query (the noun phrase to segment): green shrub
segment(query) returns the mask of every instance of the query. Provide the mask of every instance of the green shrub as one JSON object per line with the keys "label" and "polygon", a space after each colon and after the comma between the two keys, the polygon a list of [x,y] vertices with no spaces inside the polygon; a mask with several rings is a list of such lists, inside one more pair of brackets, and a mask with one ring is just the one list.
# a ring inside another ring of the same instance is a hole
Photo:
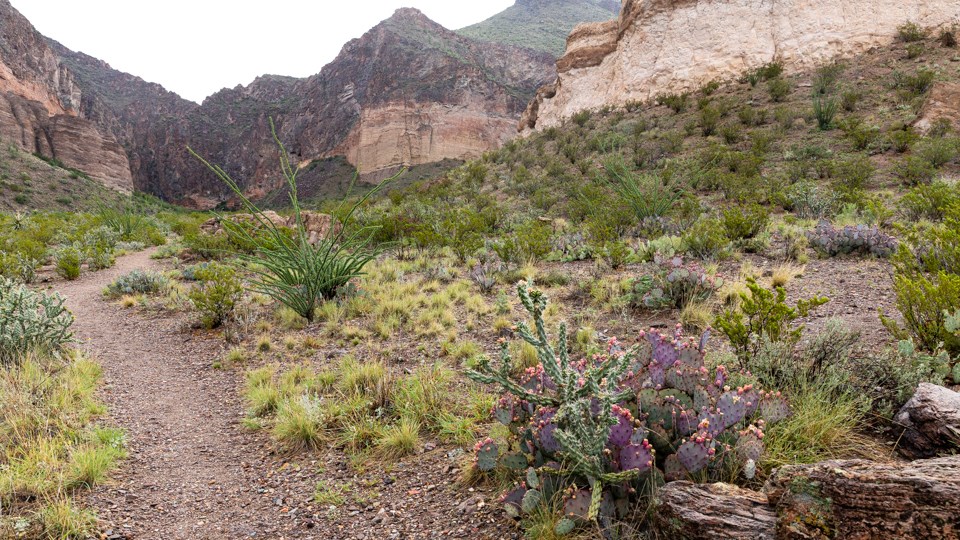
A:
{"label": "green shrub", "polygon": [[744,365],[757,354],[762,344],[784,341],[795,343],[800,339],[803,327],[791,328],[792,323],[799,318],[808,316],[811,310],[828,302],[827,298],[817,297],[798,301],[793,308],[786,303],[786,291],[781,287],[770,290],[760,286],[753,278],[747,278],[748,293],[740,293],[740,301],[738,305],[726,309],[715,320],[714,327],[729,339],[738,357]]}
{"label": "green shrub", "polygon": [[0,365],[16,362],[29,352],[57,354],[73,341],[73,335],[70,330],[75,318],[64,305],[64,300],[59,294],[47,295],[33,291],[24,286],[4,278],[0,278]]}
{"label": "green shrub", "polygon": [[855,202],[859,200],[864,192],[869,186],[871,180],[877,169],[866,155],[857,154],[835,162],[833,167],[834,187],[839,194],[842,202]]}
{"label": "green shrub", "polygon": [[83,259],[83,252],[79,244],[71,244],[73,245],[62,246],[54,251],[54,262],[57,274],[68,280],[75,280],[80,276]]}
{"label": "green shrub", "polygon": [[736,241],[751,239],[766,230],[769,222],[769,211],[764,207],[758,204],[754,204],[746,207],[732,207],[722,210],[721,219],[726,236],[731,240]]}
{"label": "green shrub", "polygon": [[677,114],[684,112],[687,108],[689,103],[689,94],[683,93],[685,94],[664,94],[656,97],[656,101],[658,105],[667,106]]}
{"label": "green shrub", "polygon": [[797,216],[807,219],[823,219],[831,216],[837,211],[837,197],[835,193],[825,189],[813,182],[800,182],[789,187],[785,194],[787,201],[787,209],[793,211]]}
{"label": "green shrub", "polygon": [[156,294],[166,289],[169,285],[169,281],[167,277],[157,272],[140,270],[139,269],[130,272],[119,277],[110,284],[107,288],[107,295],[111,297],[118,297],[126,295],[149,294]]}
{"label": "green shrub", "polygon": [[649,218],[657,218],[667,215],[674,207],[683,194],[682,190],[673,179],[665,175],[650,173],[638,173],[630,170],[622,159],[608,159],[605,165],[609,177],[608,181],[614,190],[633,211],[637,219],[641,222]]}
{"label": "green shrub", "polygon": [[901,313],[905,327],[901,327],[897,322],[881,313],[881,320],[891,333],[899,339],[913,338],[919,346],[928,351],[936,351],[942,344],[951,355],[960,354],[960,338],[946,328],[947,312],[960,306],[960,275],[940,271],[929,276],[901,264],[894,277],[894,290],[897,308]]}
{"label": "green shrub", "polygon": [[918,58],[924,54],[925,50],[925,46],[921,43],[912,43],[907,45],[907,58],[912,60]]}
{"label": "green shrub", "polygon": [[553,248],[552,237],[552,228],[550,224],[537,220],[532,220],[523,224],[510,234],[493,243],[492,247],[503,262],[514,264],[521,264],[531,261],[539,261],[545,258]]}
{"label": "green shrub", "polygon": [[731,145],[738,143],[743,137],[743,132],[739,125],[732,123],[727,123],[722,126],[720,130],[721,136],[726,144]]}
{"label": "green shrub", "polygon": [[834,124],[834,119],[837,112],[837,100],[832,97],[818,94],[813,97],[813,112],[820,130],[825,131],[832,129]]}
{"label": "green shrub", "polygon": [[888,135],[887,138],[891,148],[896,152],[901,154],[907,152],[919,137],[909,128],[892,130]]}
{"label": "green shrub", "polygon": [[729,252],[730,240],[726,235],[724,225],[718,218],[700,218],[683,236],[683,251],[702,260],[714,260],[724,256]]}
{"label": "green shrub", "polygon": [[936,175],[936,168],[927,160],[915,155],[910,155],[898,162],[894,169],[894,173],[901,181],[905,186],[915,186],[930,183]]}
{"label": "green shrub", "polygon": [[841,97],[841,106],[845,112],[855,112],[859,103],[862,99],[864,95],[859,91],[851,90],[842,92]]}
{"label": "green shrub", "polygon": [[768,81],[768,91],[773,102],[782,102],[788,97],[792,89],[790,83],[784,78],[779,77]]}
{"label": "green shrub", "polygon": [[700,110],[700,126],[703,137],[707,137],[716,134],[719,123],[721,119],[721,113],[719,109],[713,105],[709,105]]}
{"label": "green shrub", "polygon": [[897,37],[902,41],[906,43],[911,43],[921,41],[926,38],[926,31],[917,24],[913,22],[907,22],[897,28]]}
{"label": "green shrub", "polygon": [[701,302],[710,298],[723,284],[723,280],[709,274],[697,263],[686,263],[679,257],[663,260],[653,274],[631,280],[629,292],[627,294],[627,304],[636,309],[682,309],[694,302]]}
{"label": "green shrub", "polygon": [[945,138],[937,138],[933,139],[926,139],[914,147],[914,154],[930,163],[934,168],[939,169],[954,160],[958,154],[958,150],[957,139]]}
{"label": "green shrub", "polygon": [[907,92],[913,96],[919,96],[924,94],[929,91],[936,79],[936,72],[926,68],[921,68],[911,75],[905,75],[900,72],[894,72],[894,86]]}
{"label": "green shrub", "polygon": [[288,185],[293,213],[297,224],[293,232],[293,239],[279,227],[272,223],[256,205],[246,197],[241,187],[220,167],[212,165],[190,149],[191,154],[211,170],[232,190],[248,213],[252,214],[262,227],[262,235],[253,235],[242,229],[234,231],[255,246],[253,255],[240,254],[240,259],[257,268],[252,285],[254,289],[286,305],[308,320],[314,321],[319,303],[333,298],[340,287],[363,274],[364,267],[379,255],[380,249],[369,246],[376,228],[368,227],[353,228],[353,218],[358,208],[390,181],[386,180],[345,210],[343,203],[334,214],[341,219],[341,227],[331,226],[325,236],[312,243],[303,222],[297,187],[297,168],[289,162],[289,155],[277,136],[271,119],[274,140],[280,149],[281,168]]}
{"label": "green shrub", "polygon": [[901,198],[900,203],[901,208],[906,217],[914,222],[924,219],[932,221],[942,221],[946,215],[947,209],[960,201],[960,194],[955,187],[939,181],[926,185],[919,185],[913,188]]}
{"label": "green shrub", "polygon": [[199,313],[201,322],[208,330],[221,326],[233,312],[235,307],[242,297],[244,291],[241,280],[234,269],[221,264],[213,263],[200,268],[195,272],[195,276],[199,283],[189,292],[189,299]]}

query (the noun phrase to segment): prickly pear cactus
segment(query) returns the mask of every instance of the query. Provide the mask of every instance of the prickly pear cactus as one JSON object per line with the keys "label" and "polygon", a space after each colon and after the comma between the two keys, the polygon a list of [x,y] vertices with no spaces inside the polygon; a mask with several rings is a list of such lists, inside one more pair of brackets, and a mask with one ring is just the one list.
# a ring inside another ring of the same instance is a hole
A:
{"label": "prickly pear cactus", "polygon": [[[509,426],[513,437],[502,450],[491,440],[483,441],[475,447],[477,468],[482,471],[498,470],[513,475],[524,484],[503,497],[507,513],[515,518],[560,495],[563,519],[557,526],[557,534],[568,534],[582,523],[596,521],[602,528],[633,507],[649,482],[718,476],[732,464],[751,477],[763,450],[762,426],[780,421],[791,413],[782,395],[765,393],[749,385],[738,388],[727,386],[732,377],[724,367],[708,368],[704,360],[709,334],[696,339],[685,338],[679,326],[670,334],[654,330],[639,333],[638,345],[627,348],[614,339],[608,341],[605,353],[585,358],[571,358],[564,325],[559,328],[557,344],[550,341],[542,318],[547,299],[538,291],[530,291],[523,284],[518,288],[521,302],[533,318],[533,327],[518,322],[516,335],[536,348],[541,363],[516,378],[507,343],[503,341],[498,367],[485,358],[467,375],[479,383],[499,385],[505,392],[494,408],[493,417]],[[677,279],[688,279],[678,270]]]}

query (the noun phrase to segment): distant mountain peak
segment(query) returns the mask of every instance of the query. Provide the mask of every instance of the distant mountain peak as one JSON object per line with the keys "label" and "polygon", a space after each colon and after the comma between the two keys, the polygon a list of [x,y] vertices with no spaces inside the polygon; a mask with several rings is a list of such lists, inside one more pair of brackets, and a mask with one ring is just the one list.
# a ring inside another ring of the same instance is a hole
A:
{"label": "distant mountain peak", "polygon": [[550,53],[555,57],[559,57],[565,52],[566,38],[574,27],[580,23],[610,20],[619,15],[621,4],[618,0],[516,0],[514,5],[486,20],[456,31],[461,35],[478,40],[526,47]]}

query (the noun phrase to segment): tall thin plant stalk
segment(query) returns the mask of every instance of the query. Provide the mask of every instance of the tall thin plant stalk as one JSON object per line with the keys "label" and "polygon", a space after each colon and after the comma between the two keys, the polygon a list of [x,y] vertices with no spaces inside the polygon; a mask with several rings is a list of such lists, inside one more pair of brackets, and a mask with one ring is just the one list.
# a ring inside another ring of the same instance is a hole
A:
{"label": "tall thin plant stalk", "polygon": [[[402,172],[381,182],[352,205],[346,213],[341,212],[347,203],[346,196],[340,203],[324,236],[311,244],[298,195],[297,178],[298,170],[291,163],[285,147],[278,137],[272,118],[270,124],[273,137],[280,150],[280,164],[290,192],[289,197],[295,219],[292,238],[286,228],[276,224],[268,218],[260,208],[247,197],[234,179],[220,167],[210,163],[189,147],[189,152],[209,169],[234,192],[247,212],[253,216],[256,227],[251,230],[229,220],[224,220],[224,226],[254,248],[252,254],[238,254],[239,261],[249,263],[255,275],[252,285],[255,290],[280,302],[311,322],[315,319],[316,309],[321,303],[334,297],[341,286],[364,274],[364,267],[381,253],[382,249],[371,244],[376,227],[366,226],[350,231],[350,225],[358,208]],[[357,179],[356,175],[347,193],[351,192]],[[340,227],[336,222],[337,216],[342,216]]]}

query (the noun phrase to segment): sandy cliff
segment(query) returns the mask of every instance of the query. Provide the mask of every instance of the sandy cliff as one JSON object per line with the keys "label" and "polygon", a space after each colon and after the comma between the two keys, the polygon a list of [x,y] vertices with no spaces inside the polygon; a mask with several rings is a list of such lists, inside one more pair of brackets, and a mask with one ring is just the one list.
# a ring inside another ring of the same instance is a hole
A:
{"label": "sandy cliff", "polygon": [[555,125],[580,110],[652,98],[661,93],[690,90],[715,79],[732,79],[779,56],[789,68],[805,67],[836,57],[856,54],[895,38],[896,28],[909,20],[930,28],[960,22],[960,2],[947,0],[625,0],[618,20],[610,23],[592,23],[578,26],[569,37],[566,54],[558,61],[558,80],[542,88],[521,119],[520,130],[538,129]]}

